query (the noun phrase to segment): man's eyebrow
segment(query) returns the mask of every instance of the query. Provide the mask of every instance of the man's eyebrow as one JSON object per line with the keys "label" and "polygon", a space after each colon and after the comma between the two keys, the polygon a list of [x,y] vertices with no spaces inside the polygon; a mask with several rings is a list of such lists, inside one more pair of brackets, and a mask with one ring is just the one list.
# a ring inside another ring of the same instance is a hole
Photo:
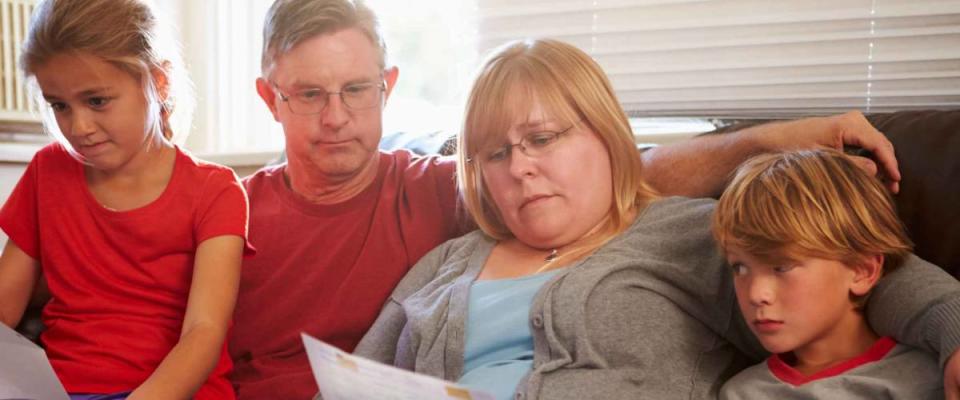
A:
{"label": "man's eyebrow", "polygon": [[[298,89],[315,89],[326,90],[323,86],[313,82],[298,79],[291,84],[291,88]],[[377,83],[379,78],[364,77],[349,80],[344,83],[341,88],[343,87],[360,84],[373,83]]]}

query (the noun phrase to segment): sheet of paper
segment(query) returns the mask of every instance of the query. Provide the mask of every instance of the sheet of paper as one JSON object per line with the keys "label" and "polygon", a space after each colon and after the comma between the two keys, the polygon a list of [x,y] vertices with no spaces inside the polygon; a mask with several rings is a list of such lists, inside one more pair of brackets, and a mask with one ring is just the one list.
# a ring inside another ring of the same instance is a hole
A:
{"label": "sheet of paper", "polygon": [[69,400],[68,396],[55,374],[44,351],[39,347],[2,323],[0,323],[0,399]]}
{"label": "sheet of paper", "polygon": [[367,399],[390,400],[421,400],[426,399],[449,400],[495,400],[489,393],[468,389],[440,379],[411,372],[348,354],[337,348],[305,334],[301,333],[314,376],[321,391],[324,400],[350,400]]}

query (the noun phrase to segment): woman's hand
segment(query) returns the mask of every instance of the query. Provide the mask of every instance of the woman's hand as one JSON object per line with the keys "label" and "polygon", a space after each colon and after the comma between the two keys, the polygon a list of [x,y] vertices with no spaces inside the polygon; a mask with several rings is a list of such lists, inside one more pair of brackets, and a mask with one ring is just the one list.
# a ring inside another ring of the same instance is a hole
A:
{"label": "woman's hand", "polygon": [[956,350],[950,357],[944,367],[944,375],[943,379],[945,400],[960,400],[960,356],[958,356],[960,350]]}

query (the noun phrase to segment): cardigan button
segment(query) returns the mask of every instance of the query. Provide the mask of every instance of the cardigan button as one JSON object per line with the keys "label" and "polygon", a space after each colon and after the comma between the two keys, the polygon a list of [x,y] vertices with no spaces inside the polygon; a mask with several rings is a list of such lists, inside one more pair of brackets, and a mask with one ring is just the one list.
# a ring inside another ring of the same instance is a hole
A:
{"label": "cardigan button", "polygon": [[524,394],[520,392],[516,392],[514,398],[516,400],[523,400],[525,396],[524,395]]}
{"label": "cardigan button", "polygon": [[543,320],[541,316],[540,315],[536,315],[532,317],[532,325],[536,328],[542,328],[543,326]]}

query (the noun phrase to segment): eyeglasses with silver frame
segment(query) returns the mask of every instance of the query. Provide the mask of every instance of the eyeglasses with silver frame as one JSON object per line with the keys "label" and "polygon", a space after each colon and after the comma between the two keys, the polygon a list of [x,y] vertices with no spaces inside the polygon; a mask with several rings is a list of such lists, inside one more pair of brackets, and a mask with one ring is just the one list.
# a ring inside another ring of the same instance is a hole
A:
{"label": "eyeglasses with silver frame", "polygon": [[368,109],[377,106],[382,100],[382,96],[386,87],[384,82],[377,83],[371,82],[358,83],[345,86],[339,91],[331,92],[318,88],[310,88],[299,90],[286,95],[275,82],[271,82],[283,102],[287,104],[292,113],[300,115],[307,115],[318,114],[327,106],[331,95],[338,95],[345,106],[353,110]]}

